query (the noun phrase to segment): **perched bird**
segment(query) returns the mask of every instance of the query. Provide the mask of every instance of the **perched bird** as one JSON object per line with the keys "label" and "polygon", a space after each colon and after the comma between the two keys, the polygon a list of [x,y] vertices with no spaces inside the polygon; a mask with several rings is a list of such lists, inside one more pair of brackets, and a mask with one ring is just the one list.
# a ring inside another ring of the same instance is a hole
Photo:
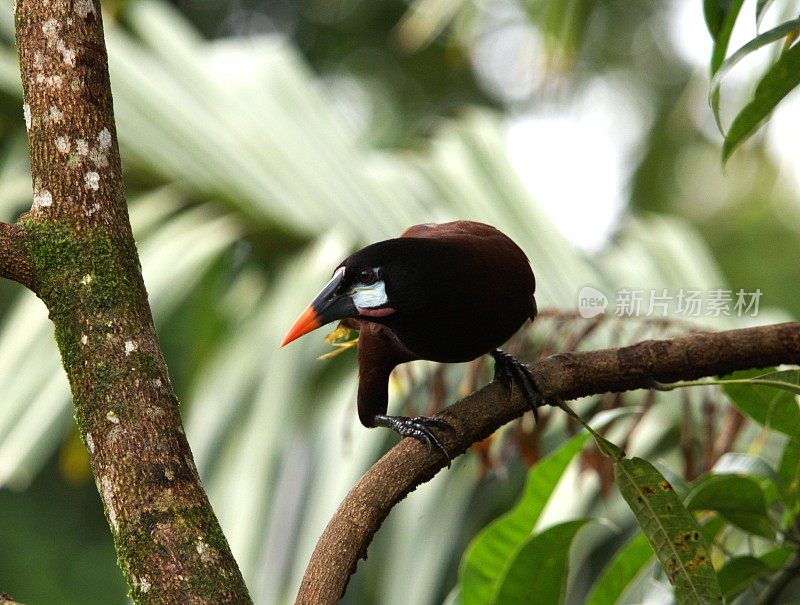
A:
{"label": "perched bird", "polygon": [[515,381],[522,389],[535,414],[538,401],[538,390],[533,376],[526,366],[497,348],[511,337],[528,319],[533,320],[537,311],[534,295],[535,279],[525,254],[511,239],[492,226],[463,220],[439,224],[423,224],[410,227],[400,237],[371,244],[341,262],[328,283],[299,317],[282,342],[282,346],[321,326],[340,319],[348,326],[359,330],[357,353],[359,366],[358,411],[361,423],[367,427],[390,427],[401,435],[415,438],[435,447],[450,461],[441,440],[432,429],[452,429],[444,420],[433,417],[407,417],[387,415],[389,375],[397,365],[420,359],[442,362],[466,362],[488,353],[495,358],[495,375],[509,390]]}

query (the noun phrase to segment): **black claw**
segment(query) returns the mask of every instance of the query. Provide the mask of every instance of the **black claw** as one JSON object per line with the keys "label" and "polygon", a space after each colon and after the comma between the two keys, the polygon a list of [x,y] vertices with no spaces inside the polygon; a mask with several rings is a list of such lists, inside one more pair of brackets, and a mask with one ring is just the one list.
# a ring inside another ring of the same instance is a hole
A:
{"label": "black claw", "polygon": [[414,438],[426,444],[429,451],[433,448],[441,452],[447,461],[447,467],[451,467],[451,459],[439,437],[430,428],[453,431],[455,430],[450,424],[439,418],[418,416],[413,418],[398,416],[375,415],[374,419],[375,425],[390,428],[402,436]]}
{"label": "black claw", "polygon": [[528,367],[507,353],[499,349],[489,352],[495,361],[495,370],[494,379],[502,383],[510,393],[514,383],[519,385],[528,404],[534,415],[536,422],[538,422],[538,406],[543,405],[543,398],[532,373]]}

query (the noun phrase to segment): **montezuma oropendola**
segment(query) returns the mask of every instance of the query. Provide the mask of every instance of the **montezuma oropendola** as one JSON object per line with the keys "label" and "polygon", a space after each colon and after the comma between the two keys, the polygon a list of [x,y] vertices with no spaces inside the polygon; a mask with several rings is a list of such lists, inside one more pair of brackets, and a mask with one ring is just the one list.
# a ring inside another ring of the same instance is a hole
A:
{"label": "montezuma oropendola", "polygon": [[526,366],[497,348],[511,337],[528,319],[533,320],[537,311],[534,295],[535,279],[525,254],[511,239],[493,227],[482,223],[462,220],[448,223],[416,225],[406,230],[400,237],[371,244],[341,262],[328,283],[300,316],[282,341],[282,346],[323,325],[339,319],[359,331],[358,350],[359,375],[358,410],[360,420],[365,427],[384,426],[434,446],[450,459],[440,439],[431,429],[452,429],[444,420],[433,417],[404,417],[387,415],[389,375],[397,365],[419,359],[441,362],[465,362],[489,353],[495,358],[495,376],[510,390],[513,381],[520,385],[535,415],[538,396],[535,380]]}

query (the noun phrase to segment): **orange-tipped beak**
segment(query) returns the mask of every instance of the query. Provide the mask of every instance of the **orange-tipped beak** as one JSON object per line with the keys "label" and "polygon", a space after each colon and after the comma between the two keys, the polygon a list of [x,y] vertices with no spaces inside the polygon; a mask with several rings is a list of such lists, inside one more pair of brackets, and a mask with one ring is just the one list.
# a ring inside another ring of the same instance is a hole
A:
{"label": "orange-tipped beak", "polygon": [[295,322],[282,341],[279,347],[282,347],[309,332],[313,331],[321,326],[317,312],[309,305],[298,318]]}
{"label": "orange-tipped beak", "polygon": [[335,320],[358,315],[358,311],[351,297],[345,293],[339,292],[338,289],[344,277],[345,269],[343,266],[337,269],[329,282],[303,312],[286,335],[280,345],[282,347],[303,335]]}

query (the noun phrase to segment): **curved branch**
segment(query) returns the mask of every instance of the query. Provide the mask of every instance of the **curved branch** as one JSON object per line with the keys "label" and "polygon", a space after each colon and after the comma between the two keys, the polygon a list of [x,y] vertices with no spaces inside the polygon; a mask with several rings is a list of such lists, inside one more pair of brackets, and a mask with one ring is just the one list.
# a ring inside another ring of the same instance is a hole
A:
{"label": "curved branch", "polygon": [[22,228],[16,225],[0,222],[0,277],[10,279],[17,282],[30,289],[34,289],[34,270],[29,258],[23,251],[21,243],[25,233]]}
{"label": "curved branch", "polygon": [[[672,382],[728,373],[744,369],[800,363],[800,322],[712,333],[696,333],[669,340],[649,340],[628,347],[556,355],[536,361],[530,366],[545,397],[559,396],[568,399],[607,392],[617,392],[649,387],[655,382]],[[336,603],[343,594],[360,558],[365,558],[368,545],[393,506],[421,484],[432,478],[445,465],[440,456],[411,439],[404,439],[374,464],[342,502],[320,538],[308,565],[296,600],[298,604]],[[526,403],[517,391],[510,399],[500,385],[492,383],[444,410],[441,415],[456,429],[452,434],[446,433],[443,440],[452,458],[463,453],[472,444],[487,437],[504,424],[527,411]]]}

